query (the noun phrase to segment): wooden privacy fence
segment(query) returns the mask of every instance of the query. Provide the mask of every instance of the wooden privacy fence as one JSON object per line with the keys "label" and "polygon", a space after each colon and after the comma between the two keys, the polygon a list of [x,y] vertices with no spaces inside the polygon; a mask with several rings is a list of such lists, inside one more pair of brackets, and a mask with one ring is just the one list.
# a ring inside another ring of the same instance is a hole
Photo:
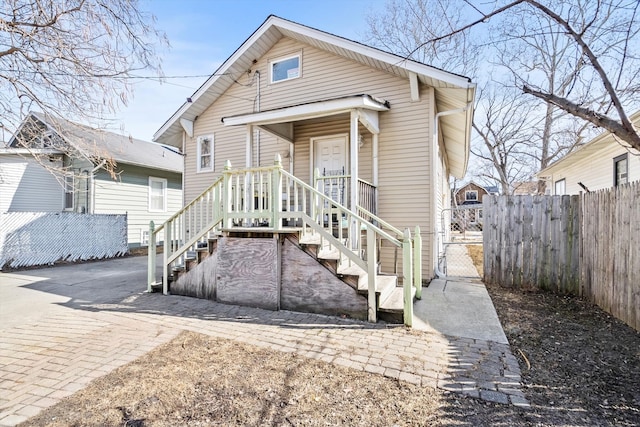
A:
{"label": "wooden privacy fence", "polygon": [[52,264],[59,261],[72,261],[108,258],[124,255],[128,252],[127,237],[127,215],[80,214],[71,213],[13,212],[0,214],[0,268],[14,268]]}
{"label": "wooden privacy fence", "polygon": [[612,189],[572,196],[489,196],[484,198],[484,282],[519,288],[546,289],[561,293],[583,296],[639,331],[640,328],[640,182]]}

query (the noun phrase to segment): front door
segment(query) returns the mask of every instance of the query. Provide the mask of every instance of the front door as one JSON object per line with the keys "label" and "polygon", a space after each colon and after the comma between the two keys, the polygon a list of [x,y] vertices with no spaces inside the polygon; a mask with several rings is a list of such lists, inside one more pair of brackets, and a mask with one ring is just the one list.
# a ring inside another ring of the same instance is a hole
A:
{"label": "front door", "polygon": [[334,200],[339,203],[346,206],[348,202],[348,193],[349,185],[347,161],[347,149],[348,135],[339,135],[316,138],[312,139],[314,150],[314,169],[319,172],[318,180],[314,183],[315,187]]}

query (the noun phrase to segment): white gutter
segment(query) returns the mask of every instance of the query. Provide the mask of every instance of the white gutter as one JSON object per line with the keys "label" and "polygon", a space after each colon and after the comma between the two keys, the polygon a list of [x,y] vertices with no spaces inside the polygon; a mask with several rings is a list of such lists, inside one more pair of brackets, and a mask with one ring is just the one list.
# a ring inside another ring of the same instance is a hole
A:
{"label": "white gutter", "polygon": [[[434,115],[434,138],[432,150],[431,181],[434,185],[437,185],[437,177],[436,170],[437,155],[439,143],[439,127],[438,125],[440,117],[456,114],[464,113],[472,107],[474,101],[469,101],[466,106],[461,108],[439,112]],[[432,248],[435,259],[435,273],[437,278],[446,278],[446,275],[439,270],[438,255],[438,240],[440,236],[440,230],[438,229],[437,206],[437,191],[431,191],[432,194],[433,218],[435,237],[432,241]]]}

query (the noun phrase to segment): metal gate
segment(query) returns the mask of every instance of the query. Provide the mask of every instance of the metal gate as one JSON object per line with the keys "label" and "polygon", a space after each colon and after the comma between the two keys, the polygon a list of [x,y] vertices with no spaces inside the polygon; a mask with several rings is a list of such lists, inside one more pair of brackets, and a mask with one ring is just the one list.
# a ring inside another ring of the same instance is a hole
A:
{"label": "metal gate", "polygon": [[482,272],[477,269],[473,261],[473,256],[479,254],[479,259],[482,259],[483,227],[483,211],[482,204],[460,206],[455,208],[445,209],[441,212],[441,217],[439,227],[439,259],[438,264],[439,274],[448,277],[477,277],[482,276]]}

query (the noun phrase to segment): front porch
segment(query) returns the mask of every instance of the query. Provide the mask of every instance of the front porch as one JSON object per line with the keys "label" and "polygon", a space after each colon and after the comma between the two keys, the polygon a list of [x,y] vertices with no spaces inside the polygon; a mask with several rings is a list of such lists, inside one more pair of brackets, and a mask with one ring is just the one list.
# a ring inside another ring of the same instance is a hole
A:
{"label": "front porch", "polygon": [[[297,271],[308,271],[312,268],[302,254],[312,258],[319,267],[330,272],[349,288],[341,288],[343,297],[332,297],[339,306],[346,299],[352,299],[357,307],[357,295],[362,296],[367,320],[374,322],[382,312],[399,312],[403,322],[411,326],[413,297],[420,297],[422,283],[420,230],[399,230],[358,204],[352,210],[335,200],[335,178],[318,177],[315,188],[284,170],[279,154],[273,166],[233,170],[229,161],[220,178],[197,198],[159,227],[150,226],[148,291],[160,284],[154,275],[156,242],[163,241],[163,260],[162,289],[165,294],[170,294],[170,278],[177,286],[180,276],[192,271],[191,278],[181,280],[199,289],[203,297],[244,305],[264,306],[260,303],[269,300],[268,309],[284,308],[282,294],[289,292],[292,301],[304,294],[312,299],[296,305],[312,312],[318,292],[330,293],[341,286],[327,278],[318,283],[316,274],[298,276],[300,280],[290,280]],[[396,255],[393,271],[383,271],[379,262],[380,247],[395,247]],[[242,276],[242,269],[256,269],[256,264],[246,260],[262,259],[268,264],[259,280],[246,280],[254,274]],[[356,202],[363,194],[356,185]],[[215,253],[214,260],[204,260]],[[264,286],[251,287],[259,281]],[[353,191],[348,199],[353,203]],[[297,263],[300,268],[289,268]],[[352,176],[343,176],[353,182]]]}

